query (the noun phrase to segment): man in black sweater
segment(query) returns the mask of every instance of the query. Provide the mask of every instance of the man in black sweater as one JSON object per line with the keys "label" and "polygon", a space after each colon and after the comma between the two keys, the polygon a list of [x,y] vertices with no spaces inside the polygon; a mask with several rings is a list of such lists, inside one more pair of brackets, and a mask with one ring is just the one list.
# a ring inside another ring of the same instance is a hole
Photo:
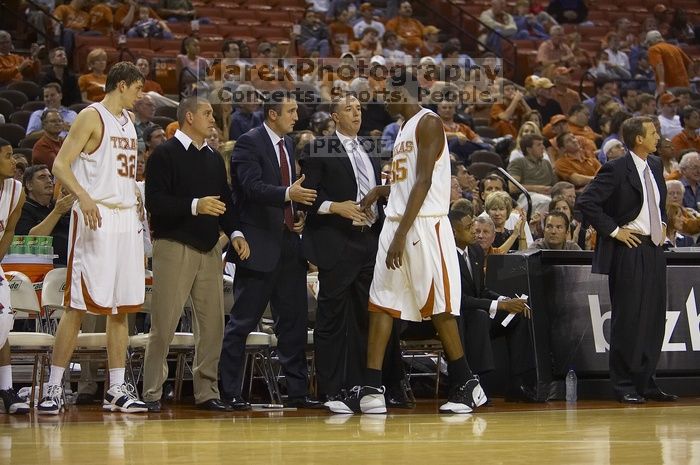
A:
{"label": "man in black sweater", "polygon": [[224,327],[222,261],[222,249],[231,237],[233,248],[242,261],[249,257],[249,246],[236,226],[223,158],[206,144],[205,139],[215,124],[211,105],[205,99],[190,97],[180,102],[177,115],[180,128],[174,137],[154,149],[147,163],[145,177],[146,207],[150,213],[153,242],[153,285],[151,327],[145,353],[143,397],[151,412],[159,412],[162,386],[167,373],[166,356],[187,298],[191,295],[194,309],[195,363],[193,374],[195,404],[201,409],[222,411],[231,410],[230,406],[220,400],[217,372]]}

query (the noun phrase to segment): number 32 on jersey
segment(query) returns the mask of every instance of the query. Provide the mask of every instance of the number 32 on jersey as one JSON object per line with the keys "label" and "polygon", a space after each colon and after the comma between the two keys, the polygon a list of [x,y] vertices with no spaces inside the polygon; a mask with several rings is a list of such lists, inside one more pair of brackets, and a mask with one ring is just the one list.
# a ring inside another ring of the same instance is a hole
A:
{"label": "number 32 on jersey", "polygon": [[122,153],[117,155],[117,164],[118,162],[117,174],[122,177],[135,178],[136,164],[136,156],[134,155],[127,156],[127,155]]}

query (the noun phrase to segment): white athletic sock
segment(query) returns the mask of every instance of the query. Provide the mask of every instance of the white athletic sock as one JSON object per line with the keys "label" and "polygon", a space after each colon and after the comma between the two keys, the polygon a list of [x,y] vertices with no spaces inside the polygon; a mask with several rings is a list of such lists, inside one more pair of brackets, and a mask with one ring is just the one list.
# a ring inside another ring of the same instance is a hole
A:
{"label": "white athletic sock", "polygon": [[0,390],[7,390],[12,388],[12,372],[11,365],[6,365],[4,366],[0,366]]}
{"label": "white athletic sock", "polygon": [[53,365],[51,365],[50,374],[48,382],[48,385],[62,385],[62,381],[65,370],[65,368]]}
{"label": "white athletic sock", "polygon": [[111,369],[109,371],[110,389],[115,386],[124,384],[125,374],[125,368],[117,368]]}

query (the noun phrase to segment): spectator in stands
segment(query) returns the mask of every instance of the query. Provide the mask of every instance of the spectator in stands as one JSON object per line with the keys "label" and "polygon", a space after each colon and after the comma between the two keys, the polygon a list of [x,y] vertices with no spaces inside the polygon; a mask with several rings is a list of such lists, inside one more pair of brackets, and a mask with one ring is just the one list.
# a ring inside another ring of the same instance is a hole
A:
{"label": "spectator in stands", "polygon": [[[437,104],[437,112],[443,123],[448,141],[452,138],[458,138],[462,143],[468,141],[481,144],[483,143],[482,138],[469,127],[466,124],[455,121],[456,107],[456,103],[451,101],[444,101]],[[475,150],[482,147],[474,146]]]}
{"label": "spectator in stands", "polygon": [[516,3],[516,14],[513,18],[517,27],[517,33],[514,38],[522,40],[528,39],[533,40],[542,40],[550,38],[545,28],[539,21],[537,16],[530,12],[530,4],[529,0],[518,0]]}
{"label": "spectator in stands", "polygon": [[696,209],[683,206],[683,202],[685,194],[685,187],[682,181],[678,180],[666,180],[667,194],[667,205],[672,204],[681,207],[682,222],[679,231],[686,234],[693,235],[700,233],[700,212]]}
{"label": "spectator in stands", "polygon": [[191,0],[160,0],[159,7],[157,11],[161,17],[166,18],[170,21],[184,21],[193,19],[195,16],[195,11]]}
{"label": "spectator in stands", "polygon": [[354,39],[354,32],[352,28],[349,24],[349,13],[347,8],[343,7],[337,11],[334,21],[328,25],[330,40],[334,56],[340,56],[343,52],[343,46],[349,47],[350,41]]}
{"label": "spectator in stands", "polygon": [[677,180],[681,178],[679,164],[677,160],[677,153],[670,139],[662,137],[657,145],[657,154],[661,159],[664,169],[663,173],[666,180]]}
{"label": "spectator in stands", "polygon": [[398,37],[399,44],[410,54],[416,54],[423,44],[423,37],[425,26],[419,21],[412,17],[413,13],[411,3],[407,1],[403,1],[400,5],[397,16],[388,20],[386,24],[386,30],[395,33]]}
{"label": "spectator in stands", "polygon": [[661,136],[672,140],[677,134],[681,133],[683,129],[681,125],[680,118],[677,114],[677,108],[678,98],[667,91],[658,98],[658,105],[660,109],[658,117],[661,128]]}
{"label": "spectator in stands", "polygon": [[147,11],[146,17],[158,20],[162,19],[151,7],[145,4],[141,6],[137,0],[127,0],[119,4],[119,5],[114,12],[114,26],[116,30],[127,31],[133,27],[137,20],[142,17],[140,9],[145,7]]}
{"label": "spectator in stands", "polygon": [[617,66],[627,71],[628,75],[631,72],[630,63],[628,55],[621,50],[621,38],[617,32],[613,32],[607,35],[607,48],[604,50],[607,54],[609,63],[614,66]]}
{"label": "spectator in stands", "polygon": [[65,49],[62,46],[51,50],[48,57],[52,67],[40,76],[39,84],[42,86],[52,82],[60,83],[62,98],[61,103],[66,106],[82,102],[82,99],[76,75],[68,69],[68,61]]}
{"label": "spectator in stands", "polygon": [[462,190],[462,194],[463,198],[471,200],[478,196],[478,183],[475,177],[469,173],[464,163],[460,162],[452,162],[452,175],[456,177]]}
{"label": "spectator in stands", "polygon": [[356,39],[361,39],[363,36],[363,31],[368,27],[373,28],[377,33],[379,37],[384,36],[385,28],[383,23],[374,19],[373,12],[374,14],[372,3],[366,2],[361,4],[359,9],[362,19],[353,26],[354,35]]}
{"label": "spectator in stands", "polygon": [[682,109],[686,107],[691,105],[691,92],[689,88],[685,87],[680,87],[678,88],[669,88],[667,92],[671,92],[674,96],[678,98],[677,109]]}
{"label": "spectator in stands", "polygon": [[111,8],[103,3],[97,3],[90,8],[90,0],[72,0],[67,4],[60,5],[53,11],[53,16],[57,18],[63,25],[63,34],[60,41],[70,55],[73,53],[75,44],[75,34],[88,35],[101,35],[108,36],[112,33],[113,15]]}
{"label": "spectator in stands", "polygon": [[200,49],[199,40],[195,37],[191,36],[184,39],[182,43],[181,52],[176,59],[176,72],[178,77],[179,91],[180,95],[189,95],[194,93],[195,91],[200,92],[208,90],[208,86],[206,80],[209,73],[209,63],[204,57],[200,56]]}
{"label": "spectator in stands", "polygon": [[680,44],[690,44],[696,42],[696,26],[689,20],[687,12],[682,8],[676,8],[673,14],[670,24],[669,36]]}
{"label": "spectator in stands", "polygon": [[641,93],[637,98],[637,105],[638,109],[634,116],[656,116],[657,112],[656,100],[654,96],[650,94],[646,93]]}
{"label": "spectator in stands", "polygon": [[23,176],[25,171],[30,164],[25,156],[18,153],[13,153],[13,158],[15,161],[15,174],[14,179],[18,181],[22,182]]}
{"label": "spectator in stands", "polygon": [[382,56],[386,59],[388,66],[395,64],[407,64],[410,57],[401,47],[397,34],[391,31],[387,31],[384,35],[382,43]]}
{"label": "spectator in stands", "polygon": [[513,138],[517,136],[518,128],[522,121],[523,116],[531,110],[524,98],[523,93],[516,89],[514,84],[509,81],[503,81],[503,88],[502,103],[500,100],[492,105],[490,113],[490,125],[495,129],[498,136],[511,135]]}
{"label": "spectator in stands", "polygon": [[[598,102],[599,97],[606,95],[614,99],[617,94],[617,83],[608,76],[595,77],[594,84],[595,95],[582,102],[588,107],[591,112],[591,117],[593,117],[593,111]],[[590,122],[589,123],[592,127],[594,125]]]}
{"label": "spectator in stands", "polygon": [[566,43],[564,29],[560,26],[554,26],[549,30],[550,38],[541,43],[538,49],[536,61],[543,69],[543,74],[547,75],[550,70],[556,67],[569,67],[575,65],[576,59],[570,47]]}
{"label": "spectator in stands", "polygon": [[573,68],[557,67],[552,71],[552,81],[554,85],[550,92],[550,98],[555,101],[560,105],[563,114],[569,114],[570,109],[575,105],[581,103],[580,95],[568,86],[571,84],[571,75]]}
{"label": "spectator in stands", "polygon": [[640,54],[635,64],[630,63],[633,67],[632,75],[635,80],[645,80],[643,81],[638,81],[633,84],[640,92],[644,92],[650,94],[655,94],[656,90],[655,75],[654,70],[650,64],[648,56],[646,53]]}
{"label": "spectator in stands", "polygon": [[572,133],[565,133],[558,136],[556,141],[561,153],[555,163],[555,171],[559,179],[569,181],[579,188],[586,186],[591,182],[601,166],[600,162],[594,157],[587,155],[582,149],[578,139]]}
{"label": "spectator in stands", "polygon": [[142,98],[136,101],[133,106],[133,112],[135,117],[134,122],[135,127],[138,140],[138,148],[139,152],[143,152],[145,149],[144,132],[148,127],[156,125],[152,121],[152,119],[155,115],[156,106],[153,100],[147,95],[143,95]]}
{"label": "spectator in stands", "polygon": [[51,170],[55,159],[63,143],[63,138],[61,134],[64,130],[64,122],[59,112],[56,110],[46,109],[41,116],[41,121],[43,130],[43,134],[34,145],[32,151],[32,163],[46,165]]}
{"label": "spectator in stands", "polygon": [[453,175],[451,178],[450,201],[451,203],[463,198],[463,192],[457,177]]}
{"label": "spectator in stands", "polygon": [[602,157],[599,157],[599,161],[602,158],[603,162],[602,163],[616,159],[621,157],[626,154],[626,150],[621,140],[617,139],[610,139],[601,147]]}
{"label": "spectator in stands", "polygon": [[[464,69],[470,69],[474,62],[470,56],[462,52],[462,46],[458,37],[452,37],[445,42],[439,56],[434,57],[437,64],[455,64],[460,66]],[[486,59],[488,54],[484,53],[481,58]]]}
{"label": "spectator in stands", "polygon": [[145,129],[143,135],[145,146],[144,157],[146,161],[148,157],[156,147],[160,145],[166,141],[165,134],[163,128],[157,125],[152,125]]}
{"label": "spectator in stands", "polygon": [[483,251],[486,256],[493,254],[501,254],[500,251],[493,247],[493,243],[495,239],[495,226],[493,220],[487,215],[485,216],[479,216],[474,219],[474,234],[476,242]]}
{"label": "spectator in stands", "polygon": [[583,137],[590,140],[591,142],[596,143],[600,138],[600,134],[595,133],[588,124],[590,117],[590,111],[584,104],[577,104],[570,109],[568,117],[568,131],[574,135]]}
{"label": "spectator in stands", "polygon": [[516,229],[510,230],[506,228],[506,222],[513,211],[513,201],[509,194],[502,191],[491,193],[485,198],[484,209],[493,222],[495,227],[495,238],[492,245],[495,248],[500,249],[504,253],[510,250],[525,250],[527,247],[527,239],[524,234],[525,222],[521,215],[516,225]]}
{"label": "spectator in stands", "polygon": [[321,16],[311,8],[307,8],[304,17],[300,23],[301,29],[299,37],[299,41],[307,56],[315,56],[325,58],[330,55],[330,37],[328,29],[322,20]]}
{"label": "spectator in stands", "polygon": [[655,72],[656,84],[658,94],[663,94],[668,88],[675,87],[689,87],[689,80],[688,71],[693,61],[678,47],[669,43],[665,42],[660,32],[655,30],[647,33],[645,42],[649,47],[648,53],[649,61]]}
{"label": "spectator in stands", "polygon": [[542,77],[533,80],[534,88],[534,97],[526,97],[525,101],[532,110],[538,111],[541,115],[544,122],[549,122],[553,116],[562,113],[561,107],[557,101],[551,98],[551,90],[554,86],[550,79]]}
{"label": "spectator in stands", "polygon": [[575,186],[571,183],[566,181],[560,181],[552,186],[551,193],[552,199],[560,196],[564,197],[571,205],[575,205],[576,197],[576,190]]}
{"label": "spectator in stands", "polygon": [[685,106],[680,112],[680,120],[683,130],[672,138],[672,144],[677,151],[681,151],[685,149],[693,149],[700,152],[700,109],[690,106]]}
{"label": "spectator in stands", "polygon": [[[531,135],[535,135],[542,136],[541,132],[538,126],[534,122],[527,121],[522,124],[518,132],[516,139],[515,148],[511,152],[508,161],[510,163],[519,158],[523,158],[524,156],[521,146],[521,142],[524,136]],[[545,151],[544,158],[551,162],[549,155]]]}
{"label": "spectator in stands", "polygon": [[636,112],[638,105],[637,101],[638,97],[638,91],[636,88],[629,86],[623,86],[620,92],[620,96],[622,101],[623,106],[623,110],[627,112],[632,114]]}
{"label": "spectator in stands", "polygon": [[360,40],[358,41],[351,42],[350,47],[350,52],[354,54],[356,58],[363,58],[368,59],[377,55],[382,55],[382,46],[379,37],[380,37],[378,31],[373,27],[364,27]]}
{"label": "spectator in stands", "polygon": [[560,195],[558,196],[553,196],[551,201],[549,203],[547,210],[549,212],[560,212],[566,215],[569,225],[567,239],[575,242],[579,236],[581,227],[581,223],[574,218],[574,203],[569,201],[568,199]]}
{"label": "spectator in stands", "polygon": [[142,57],[137,59],[136,65],[139,70],[144,77],[145,80],[142,92],[146,93],[151,92],[155,92],[158,94],[162,95],[163,91],[161,85],[157,82],[150,79],[151,72],[151,68],[148,59]]}
{"label": "spectator in stands", "polygon": [[588,70],[588,73],[596,78],[604,78],[629,79],[632,75],[625,69],[616,64],[612,63],[609,59],[609,56],[605,50],[599,50],[596,56],[595,65]]}
{"label": "spectator in stands", "polygon": [[[39,76],[41,67],[41,63],[34,55],[27,57],[22,56],[12,53],[13,49],[12,36],[7,32],[0,29],[0,87],[4,87],[12,81],[20,81],[24,79],[32,80]],[[38,49],[35,45],[34,49],[38,52]]]}
{"label": "spectator in stands", "polygon": [[550,211],[545,220],[544,237],[540,239],[535,240],[529,249],[564,250],[576,250],[580,251],[581,249],[576,243],[568,239],[570,227],[569,218],[565,213],[558,211]]}
{"label": "spectator in stands", "polygon": [[54,110],[58,111],[62,119],[64,125],[61,132],[61,137],[65,137],[70,126],[77,117],[77,113],[74,111],[61,105],[62,95],[61,87],[58,83],[52,82],[45,85],[43,89],[43,97],[45,108],[32,112],[27,126],[26,135],[33,136],[41,135],[43,129],[41,119],[44,112],[48,110]]}
{"label": "spectator in stands", "polygon": [[503,37],[508,38],[514,38],[517,32],[517,26],[512,16],[505,10],[506,6],[505,0],[492,0],[491,7],[480,14],[479,20],[491,29],[483,30],[483,34],[479,37],[479,41],[486,44],[487,49],[498,55],[501,55],[501,41]]}
{"label": "spectator in stands", "polygon": [[438,36],[440,29],[434,26],[430,25],[424,28],[423,39],[423,43],[420,49],[420,56],[423,57],[429,56],[430,57],[437,57],[442,51],[443,45],[439,42],[439,38]]}
{"label": "spectator in stands", "polygon": [[105,94],[106,75],[105,72],[107,65],[107,55],[104,49],[98,48],[90,51],[87,57],[87,67],[90,73],[81,75],[78,80],[78,84],[81,91],[83,101],[90,102],[99,102],[104,98]]}
{"label": "spectator in stands", "polygon": [[[545,150],[542,136],[535,134],[531,134],[522,137],[520,140],[520,147],[523,152],[524,157],[517,158],[509,163],[507,170],[513,177],[517,181],[521,183],[528,191],[550,196],[551,188],[557,180],[552,167],[549,161],[544,159]],[[516,194],[520,192],[513,183],[510,187],[511,194]]]}
{"label": "spectator in stands", "polygon": [[73,195],[61,195],[58,201],[54,202],[54,182],[48,167],[43,164],[35,164],[24,171],[22,180],[26,195],[26,200],[14,234],[21,235],[52,236],[54,253],[58,255],[53,264],[65,266],[67,262],[67,250],[70,220],[70,211],[75,199]]}
{"label": "spectator in stands", "polygon": [[160,19],[156,14],[155,18],[152,14],[153,10],[146,6],[141,6],[139,9],[138,19],[131,24],[127,31],[127,37],[134,38],[140,37],[143,38],[153,38],[172,39],[173,37],[172,33],[168,27],[166,22]]}
{"label": "spectator in stands", "polygon": [[587,20],[588,8],[584,0],[551,0],[547,8],[547,12],[554,17],[555,20],[560,23],[568,23],[579,24],[584,22]]}
{"label": "spectator in stands", "polygon": [[696,152],[689,152],[682,156],[680,163],[680,171],[682,176],[680,180],[685,188],[683,200],[683,207],[692,208],[696,210],[700,210],[700,155]]}
{"label": "spectator in stands", "polygon": [[263,117],[260,108],[260,102],[255,88],[248,84],[240,84],[237,88],[234,94],[234,112],[232,116],[229,131],[229,140],[236,140],[243,134],[254,128],[263,124]]}
{"label": "spectator in stands", "polygon": [[667,202],[666,207],[667,222],[666,233],[664,244],[664,248],[687,247],[691,247],[695,245],[693,237],[681,233],[683,225],[683,218],[682,207],[676,204]]}

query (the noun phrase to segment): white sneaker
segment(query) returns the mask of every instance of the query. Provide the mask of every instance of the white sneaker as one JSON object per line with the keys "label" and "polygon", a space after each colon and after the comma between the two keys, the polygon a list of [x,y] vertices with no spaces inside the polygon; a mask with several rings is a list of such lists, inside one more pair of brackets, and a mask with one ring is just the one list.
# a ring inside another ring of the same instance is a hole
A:
{"label": "white sneaker", "polygon": [[355,386],[340,399],[327,402],[325,405],[334,413],[351,414],[355,413],[374,414],[382,414],[387,412],[384,394],[386,389],[382,386],[381,388],[376,388],[368,386]]}
{"label": "white sneaker", "polygon": [[362,396],[360,400],[360,409],[363,414],[384,414],[387,412],[385,398],[384,394],[385,394],[386,389],[383,385],[381,388],[376,388],[368,386],[365,386],[362,391]]}
{"label": "white sneaker", "polygon": [[136,394],[135,388],[130,383],[123,383],[125,384],[111,386],[107,392],[103,404],[103,410],[115,412],[116,411],[124,413],[140,413],[147,412],[148,408],[145,403],[139,400]]}
{"label": "white sneaker", "polygon": [[465,414],[470,413],[476,408],[486,403],[487,398],[479,382],[479,378],[475,376],[462,385],[451,388],[448,398],[448,402],[442,405],[439,410],[442,413],[450,413]]}
{"label": "white sneaker", "polygon": [[61,385],[47,385],[45,395],[37,407],[37,413],[40,414],[57,415],[64,407],[63,390]]}

